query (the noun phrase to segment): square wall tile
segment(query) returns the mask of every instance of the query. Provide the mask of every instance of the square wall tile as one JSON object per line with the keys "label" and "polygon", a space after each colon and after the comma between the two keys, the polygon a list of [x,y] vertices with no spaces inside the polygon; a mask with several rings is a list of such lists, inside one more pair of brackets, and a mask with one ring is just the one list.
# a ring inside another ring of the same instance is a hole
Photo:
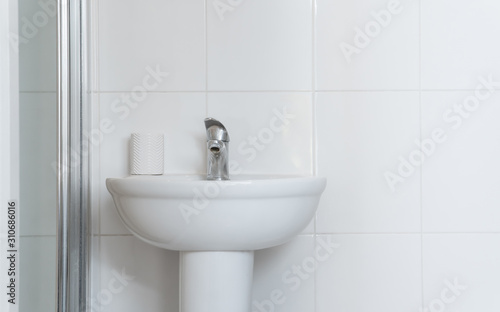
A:
{"label": "square wall tile", "polygon": [[20,279],[18,283],[19,287],[19,311],[28,311],[39,312],[56,311],[56,269],[56,249],[57,243],[55,235],[48,237],[21,237],[20,243],[19,264]]}
{"label": "square wall tile", "polygon": [[[150,91],[168,91],[205,90],[205,1],[201,0],[184,1],[180,0],[165,1],[161,0],[146,0],[142,1],[128,0],[108,0],[99,2],[99,17],[98,22],[99,40],[100,91],[125,91],[140,87],[145,87]],[[145,78],[151,71],[168,73],[168,76],[153,75],[154,80]]]}
{"label": "square wall tile", "polygon": [[[500,251],[497,247],[500,243],[500,234],[429,234],[423,236],[423,266],[424,311],[430,310],[457,311],[477,311],[492,312],[500,310],[500,303],[497,298],[500,291],[500,269],[498,265],[500,257]],[[419,311],[415,307],[412,311]]]}
{"label": "square wall tile", "polygon": [[352,1],[334,0],[317,0],[316,21],[316,90],[373,90],[382,89],[387,90],[418,89],[419,83],[419,1],[405,0],[398,1],[376,0],[356,0]]}
{"label": "square wall tile", "polygon": [[179,274],[179,253],[155,247],[139,240],[132,236],[109,236],[101,238],[101,259],[100,263],[101,279],[101,288],[95,297],[91,298],[92,310],[110,312],[137,311],[160,312],[179,312],[179,292],[178,288]]}
{"label": "square wall tile", "polygon": [[[422,97],[422,136],[429,141],[434,131],[440,131],[443,139],[434,144],[433,151],[424,164],[422,170],[422,191],[423,225],[424,231],[437,232],[471,232],[500,231],[500,167],[498,163],[500,156],[500,125],[498,121],[500,114],[500,91],[496,91],[485,100],[476,99],[474,91],[462,91],[458,92],[423,92]],[[489,93],[483,90],[484,94]]]}
{"label": "square wall tile", "polygon": [[[57,33],[56,28],[56,5],[50,5],[50,1],[24,0],[19,0],[19,7],[19,48],[19,87],[21,91],[56,91],[56,60],[57,48],[56,37]],[[15,42],[16,37],[11,37],[11,42]]]}
{"label": "square wall tile", "polygon": [[314,238],[311,234],[310,236],[299,236],[294,238],[291,242],[272,248],[261,250],[255,252],[252,311],[298,312],[309,311],[314,311],[314,272],[320,264],[314,257]]}
{"label": "square wall tile", "polygon": [[317,312],[344,311],[354,312],[377,311],[397,312],[406,311],[417,311],[421,303],[421,244],[420,235],[414,234],[380,235],[374,234],[319,236],[324,241],[330,240],[340,245],[332,255],[317,270],[317,286],[316,296]]}
{"label": "square wall tile", "polygon": [[202,173],[206,171],[206,158],[205,154],[206,138],[204,120],[206,112],[205,97],[203,93],[149,93],[142,102],[137,102],[136,108],[132,108],[122,101],[124,94],[112,93],[108,94],[101,94],[100,99],[101,112],[100,120],[113,125],[105,127],[109,133],[103,134],[101,142],[97,144],[100,150],[100,194],[101,234],[129,234],[117,215],[111,196],[105,186],[105,178],[116,177],[123,177],[129,175],[129,140],[131,133],[163,133],[165,138],[165,163],[164,170],[165,174],[175,174]]}
{"label": "square wall tile", "polygon": [[498,17],[500,10],[500,2],[493,0],[465,1],[457,1],[451,2],[443,0],[422,0],[421,26],[422,80],[422,89],[470,89],[475,86],[478,76],[492,74],[498,79],[500,75],[500,44],[497,39],[500,28],[500,21]]}
{"label": "square wall tile", "polygon": [[207,1],[207,51],[208,73],[208,89],[221,91],[276,90],[311,90],[312,86],[312,0],[297,0],[293,1],[281,0],[271,1],[255,0],[253,1]]}
{"label": "square wall tile", "polygon": [[20,215],[23,224],[20,228],[20,235],[56,235],[57,187],[56,163],[57,159],[56,141],[57,112],[56,95],[52,93],[20,93],[20,208]]}
{"label": "square wall tile", "polygon": [[221,121],[227,128],[231,139],[230,148],[230,159],[237,165],[238,171],[242,173],[275,174],[312,174],[312,101],[310,93],[273,93],[256,93],[236,92],[234,93],[208,93],[208,115]]}
{"label": "square wall tile", "polygon": [[328,180],[326,189],[322,196],[317,215],[317,232],[322,233],[355,232],[420,232],[420,166],[414,166],[410,169],[401,169],[413,151],[418,150],[416,143],[420,137],[419,114],[419,96],[417,92],[339,92],[337,93],[318,93],[316,103],[316,117],[318,145],[318,171],[320,176],[326,176]]}

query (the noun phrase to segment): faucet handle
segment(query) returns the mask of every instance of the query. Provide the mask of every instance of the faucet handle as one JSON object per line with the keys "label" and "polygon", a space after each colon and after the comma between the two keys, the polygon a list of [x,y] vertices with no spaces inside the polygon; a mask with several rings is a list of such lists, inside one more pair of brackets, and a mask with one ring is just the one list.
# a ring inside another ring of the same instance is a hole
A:
{"label": "faucet handle", "polygon": [[207,135],[207,141],[210,140],[218,140],[226,142],[230,141],[228,133],[226,129],[222,123],[217,120],[213,118],[205,118],[204,122],[205,124]]}

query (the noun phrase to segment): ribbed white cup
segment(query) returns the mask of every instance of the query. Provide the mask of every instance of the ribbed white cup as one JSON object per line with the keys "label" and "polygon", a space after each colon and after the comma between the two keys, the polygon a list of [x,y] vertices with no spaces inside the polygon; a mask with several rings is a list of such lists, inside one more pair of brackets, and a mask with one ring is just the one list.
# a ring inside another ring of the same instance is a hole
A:
{"label": "ribbed white cup", "polygon": [[156,175],[163,174],[164,170],[164,138],[163,134],[139,133],[132,133],[130,141],[130,174],[135,175]]}

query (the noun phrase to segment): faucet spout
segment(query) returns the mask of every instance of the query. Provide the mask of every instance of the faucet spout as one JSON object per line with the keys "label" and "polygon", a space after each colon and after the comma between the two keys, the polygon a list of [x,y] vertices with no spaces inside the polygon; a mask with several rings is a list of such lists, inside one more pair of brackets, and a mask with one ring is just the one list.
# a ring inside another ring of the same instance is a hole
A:
{"label": "faucet spout", "polygon": [[217,120],[213,118],[207,118],[204,120],[207,134],[207,140],[219,140],[223,141],[228,142],[230,141],[228,133],[226,129],[222,123]]}
{"label": "faucet spout", "polygon": [[217,120],[212,118],[207,118],[204,120],[205,124],[207,137],[207,180],[229,180],[228,164],[229,146],[229,136],[227,131],[223,124]]}

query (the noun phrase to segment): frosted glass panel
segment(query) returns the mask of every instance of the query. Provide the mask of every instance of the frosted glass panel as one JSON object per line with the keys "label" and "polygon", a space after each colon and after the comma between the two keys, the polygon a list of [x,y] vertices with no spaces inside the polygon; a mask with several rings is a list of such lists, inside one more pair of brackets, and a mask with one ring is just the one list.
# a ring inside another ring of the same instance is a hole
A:
{"label": "frosted glass panel", "polygon": [[19,0],[19,58],[20,94],[19,98],[20,126],[20,240],[19,269],[20,273],[19,292],[19,312],[56,312],[56,175],[51,164],[56,161],[56,30],[55,1]]}

